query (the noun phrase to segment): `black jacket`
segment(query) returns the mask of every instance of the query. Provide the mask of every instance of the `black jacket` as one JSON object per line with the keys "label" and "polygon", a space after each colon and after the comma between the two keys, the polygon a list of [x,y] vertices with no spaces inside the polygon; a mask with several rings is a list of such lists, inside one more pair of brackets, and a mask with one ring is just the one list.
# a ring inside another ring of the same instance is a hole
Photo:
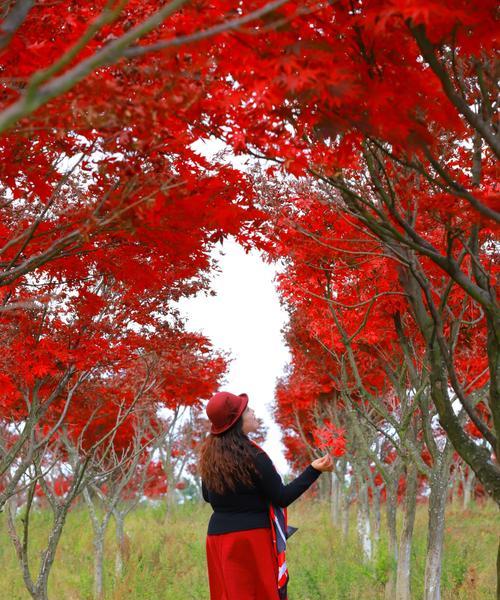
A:
{"label": "black jacket", "polygon": [[227,533],[235,531],[270,527],[269,514],[269,504],[286,507],[299,497],[314,483],[321,473],[310,465],[296,478],[288,484],[284,485],[271,460],[267,454],[257,446],[252,449],[258,474],[254,476],[252,486],[237,484],[235,491],[230,491],[221,495],[209,490],[202,480],[202,488],[203,498],[210,503],[214,511],[209,522],[208,535]]}

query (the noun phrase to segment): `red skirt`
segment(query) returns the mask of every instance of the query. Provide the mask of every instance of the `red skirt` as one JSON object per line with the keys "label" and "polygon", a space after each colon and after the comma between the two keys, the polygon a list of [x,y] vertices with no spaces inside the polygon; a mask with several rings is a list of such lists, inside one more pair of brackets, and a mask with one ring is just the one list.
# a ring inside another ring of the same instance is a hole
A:
{"label": "red skirt", "polygon": [[273,546],[270,527],[215,535],[207,535],[206,542],[206,547],[210,592],[210,600],[279,600],[277,581],[277,573],[278,565]]}

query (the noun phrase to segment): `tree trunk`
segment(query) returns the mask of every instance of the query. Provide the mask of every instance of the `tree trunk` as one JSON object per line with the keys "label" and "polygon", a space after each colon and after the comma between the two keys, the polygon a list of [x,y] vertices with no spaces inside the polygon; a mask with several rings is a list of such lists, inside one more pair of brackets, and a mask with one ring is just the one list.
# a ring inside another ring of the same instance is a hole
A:
{"label": "tree trunk", "polygon": [[[497,304],[491,311],[485,311],[487,324],[487,351],[489,362],[490,379],[489,392],[489,406],[493,420],[493,429],[495,433],[497,442],[495,450],[496,459],[495,464],[498,468],[500,459],[500,321]],[[500,490],[495,498],[500,506]],[[495,297],[495,290],[489,291],[494,299]],[[497,485],[500,489],[500,476],[497,479]],[[490,283],[485,281],[485,285],[490,289]],[[489,491],[486,485],[482,482],[479,473],[478,478]]]}
{"label": "tree trunk", "polygon": [[499,542],[497,554],[497,560],[496,564],[497,570],[497,600],[500,600],[500,536],[499,538]]}
{"label": "tree trunk", "polygon": [[66,519],[67,514],[69,507],[69,502],[68,505],[64,505],[58,508],[53,528],[49,536],[48,543],[46,549],[42,554],[42,557],[39,574],[36,585],[36,592],[34,596],[34,600],[48,600],[48,580],[51,568],[54,561],[57,548]]}
{"label": "tree trunk", "polygon": [[127,554],[127,544],[125,539],[124,522],[124,516],[118,512],[113,513],[115,524],[116,545],[115,566],[115,577],[120,578],[123,576],[124,564]]}
{"label": "tree trunk", "polygon": [[396,593],[396,567],[398,560],[397,527],[397,523],[396,519],[397,513],[397,492],[399,481],[399,477],[395,477],[393,481],[386,483],[386,501],[385,505],[386,511],[386,523],[388,534],[388,551],[391,562],[389,574],[385,589],[385,600],[394,600]]}
{"label": "tree trunk", "polygon": [[95,600],[101,600],[103,597],[103,574],[104,552],[104,540],[112,509],[107,510],[104,514],[101,520],[100,520],[93,501],[88,489],[83,489],[83,495],[88,507],[93,529],[94,537],[93,541],[94,551],[94,571],[93,596]]}
{"label": "tree trunk", "polygon": [[165,522],[169,521],[171,513],[176,504],[176,484],[175,475],[173,470],[170,464],[164,463],[164,468],[167,475],[167,490],[165,498],[166,513],[165,514]]}
{"label": "tree trunk", "polygon": [[456,463],[454,471],[450,479],[451,483],[451,487],[450,504],[453,509],[458,508],[459,504],[459,492],[461,477],[461,471],[460,467]]}
{"label": "tree trunk", "polygon": [[335,472],[332,472],[331,477],[331,490],[330,501],[331,515],[332,523],[334,527],[339,528],[340,524],[340,483],[338,477]]}
{"label": "tree trunk", "polygon": [[380,491],[375,485],[372,488],[373,493],[372,498],[372,512],[373,516],[372,533],[372,541],[373,555],[375,556],[377,552],[380,539],[381,515],[381,508]]}
{"label": "tree trunk", "polygon": [[470,508],[472,501],[472,493],[474,488],[475,480],[475,475],[471,468],[467,468],[467,472],[464,478],[463,483],[463,510]]}
{"label": "tree trunk", "polygon": [[451,445],[448,441],[447,446],[437,459],[429,482],[430,486],[430,491],[428,513],[428,534],[425,576],[424,600],[440,600],[441,596],[440,589],[444,539],[445,515],[446,502],[448,494],[449,472],[452,453]]}
{"label": "tree trunk", "polygon": [[349,491],[345,491],[342,495],[342,537],[344,541],[347,541],[349,533],[349,527],[350,507],[351,503]]}
{"label": "tree trunk", "polygon": [[169,489],[171,488],[169,488],[166,494],[165,502],[166,508],[166,513],[165,517],[166,521],[168,521],[170,517],[170,515],[176,504],[175,492],[175,488]]}
{"label": "tree trunk", "polygon": [[407,482],[403,512],[403,520],[398,551],[398,559],[396,577],[396,591],[395,600],[411,600],[410,579],[411,551],[416,509],[417,483],[417,470],[415,465],[410,463],[407,468],[406,478]]}
{"label": "tree trunk", "polygon": [[317,482],[318,484],[319,494],[319,498],[322,502],[326,502],[327,501],[330,494],[330,489],[329,484],[330,482],[328,477],[320,477]]}
{"label": "tree trunk", "polygon": [[95,532],[93,541],[94,549],[94,578],[93,595],[95,600],[100,600],[103,596],[103,572],[104,550],[104,532],[101,528],[100,532]]}
{"label": "tree trunk", "polygon": [[[439,422],[459,455],[471,467],[489,495],[500,505],[500,465],[491,459],[491,451],[477,444],[465,431],[461,419],[455,410],[449,391],[449,371],[438,340],[435,335],[435,324],[432,316],[428,314],[430,282],[419,272],[419,280],[408,270],[400,269],[400,280],[408,295],[409,301],[420,330],[426,341],[430,381],[431,397],[439,416]],[[497,435],[500,430],[500,320],[496,310],[490,310],[486,302],[484,305],[488,332],[487,343],[490,377],[490,391],[489,406],[492,414],[495,434],[497,438],[497,457],[500,453],[500,435]],[[426,294],[428,305],[426,306],[422,297],[422,291]]]}
{"label": "tree trunk", "polygon": [[[455,449],[474,471],[478,479],[483,485],[490,496],[500,505],[500,468],[497,462],[491,460],[491,453],[488,449],[477,444],[465,432],[453,408],[448,391],[448,375],[441,355],[435,344],[431,349],[431,394],[433,402],[439,414],[439,421]],[[490,392],[495,385],[490,381]],[[500,406],[500,400],[497,405]],[[500,444],[500,435],[498,438]]]}
{"label": "tree trunk", "polygon": [[361,482],[358,489],[357,516],[357,528],[359,540],[362,548],[363,558],[365,562],[371,561],[373,556],[372,549],[370,514],[368,500],[367,482]]}
{"label": "tree trunk", "polygon": [[[48,580],[51,568],[54,561],[57,548],[65,522],[70,502],[56,507],[53,512],[54,516],[53,526],[49,534],[46,548],[41,553],[41,559],[37,578],[34,584],[29,569],[29,564],[27,552],[27,537],[23,542],[23,549],[21,549],[21,543],[15,531],[13,520],[15,517],[15,506],[10,504],[8,506],[12,521],[8,522],[9,533],[13,541],[18,553],[18,557],[21,561],[24,582],[29,593],[33,600],[48,600]],[[29,515],[25,515],[24,519],[29,519]]]}

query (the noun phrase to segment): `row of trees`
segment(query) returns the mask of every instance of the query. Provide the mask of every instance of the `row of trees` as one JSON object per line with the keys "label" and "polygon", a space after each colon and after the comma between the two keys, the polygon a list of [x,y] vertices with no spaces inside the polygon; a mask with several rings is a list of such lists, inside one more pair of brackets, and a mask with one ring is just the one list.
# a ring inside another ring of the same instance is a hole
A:
{"label": "row of trees", "polygon": [[[235,234],[244,242],[248,223],[255,215],[246,177],[221,162],[208,162],[189,147],[199,137],[190,124],[189,103],[201,95],[211,58],[189,49],[188,43],[237,26],[239,19],[228,6],[204,13],[182,1],[153,3],[147,2],[48,3],[17,1],[2,3],[0,42],[2,69],[0,168],[0,299],[1,381],[0,509],[4,509],[26,586],[33,599],[47,599],[48,579],[68,511],[82,500],[88,507],[94,532],[95,565],[94,588],[96,599],[102,596],[103,537],[110,519],[114,519],[117,535],[117,575],[122,571],[126,546],[124,519],[143,496],[166,495],[170,504],[187,468],[193,470],[195,446],[207,428],[200,420],[201,401],[215,392],[226,366],[226,358],[215,352],[205,337],[187,332],[175,306],[179,299],[207,289],[211,248],[223,235]],[[31,562],[30,515],[40,504],[52,513],[50,534],[38,564]],[[247,20],[265,13],[265,8],[254,15],[250,7]],[[173,51],[158,54],[158,44]]]}
{"label": "row of trees", "polygon": [[[398,564],[395,579],[389,582],[388,597],[409,598],[409,550],[419,476],[425,477],[429,502],[429,531],[425,599],[439,599],[444,513],[450,477],[461,471],[469,489],[475,476],[489,496],[500,502],[499,437],[499,344],[497,282],[499,213],[495,174],[498,154],[497,78],[490,28],[493,7],[486,1],[473,16],[469,2],[419,4],[342,2],[311,9],[310,15],[280,25],[269,43],[257,39],[243,69],[231,68],[231,76],[240,84],[233,91],[236,138],[224,137],[235,149],[275,163],[257,181],[260,202],[270,219],[263,228],[261,245],[272,259],[282,260],[287,268],[280,280],[281,292],[290,314],[288,340],[293,358],[290,374],[277,389],[277,415],[290,437],[290,457],[303,443],[303,459],[325,429],[338,447],[338,427],[347,432],[349,455],[340,461],[336,481],[354,488],[346,493],[346,503],[355,489],[358,502],[361,536],[368,555],[370,550],[367,522],[369,492],[377,501],[382,489],[369,483],[382,476],[388,502],[391,551]],[[406,473],[405,520],[398,552],[394,516],[401,470]],[[214,118],[212,130],[223,136],[225,127]]]}
{"label": "row of trees", "polygon": [[[124,575],[131,549],[131,541],[126,531],[126,519],[140,502],[156,501],[165,505],[166,527],[170,516],[170,507],[176,502],[182,501],[182,495],[189,485],[197,482],[197,437],[206,430],[198,408],[192,407],[174,411],[168,417],[148,419],[143,414],[140,424],[136,423],[131,427],[121,427],[105,443],[101,437],[93,452],[79,450],[62,434],[60,443],[34,462],[16,493],[5,505],[5,524],[18,558],[22,576],[28,592],[35,598],[48,597],[48,581],[68,512],[76,509],[83,519],[88,519],[93,530],[93,590],[95,599],[104,597],[104,565],[108,557],[105,551],[104,538],[111,520],[114,522],[115,541],[114,548],[115,576],[118,581]],[[40,526],[39,512],[49,513],[44,521],[48,536],[44,547],[32,543],[36,528]]]}
{"label": "row of trees", "polygon": [[[339,4],[329,15],[314,15],[316,27],[301,32],[300,51],[292,52],[294,79],[279,108],[265,111],[282,129],[278,139],[248,140],[256,150],[296,177],[293,185],[277,168],[256,179],[261,202],[271,219],[263,234],[263,249],[286,265],[278,284],[291,318],[286,337],[293,357],[289,374],[278,384],[276,414],[283,427],[291,455],[306,461],[325,436],[338,448],[339,430],[345,433],[347,453],[339,459],[332,487],[334,521],[339,522],[339,506],[344,506],[344,524],[350,503],[357,499],[359,537],[369,560],[379,536],[381,499],[385,501],[390,548],[395,567],[387,585],[387,598],[410,599],[410,552],[417,494],[428,496],[429,517],[425,588],[425,600],[439,600],[446,500],[453,482],[469,498],[476,480],[499,503],[500,472],[498,463],[499,345],[497,287],[499,199],[495,187],[498,134],[494,116],[496,76],[486,23],[492,22],[487,2],[480,22],[465,15],[466,1],[452,6],[427,5],[433,16],[408,5]],[[400,534],[395,527],[398,501],[404,514]],[[265,88],[276,93],[279,83]]]}
{"label": "row of trees", "polygon": [[[282,259],[286,266],[279,278],[279,289],[291,317],[285,334],[292,357],[291,367],[276,389],[276,416],[284,431],[289,456],[299,466],[311,459],[324,443],[339,454],[331,491],[333,521],[346,532],[350,504],[356,500],[359,533],[367,561],[373,557],[379,537],[381,505],[385,505],[391,558],[395,561],[393,575],[388,581],[387,598],[410,599],[410,552],[417,497],[428,497],[428,540],[425,582],[425,599],[439,599],[446,504],[453,484],[462,495],[466,506],[478,491],[472,469],[457,455],[444,429],[433,397],[438,393],[446,396],[460,425],[480,451],[493,460],[492,449],[447,380],[433,378],[433,346],[436,333],[425,312],[425,298],[408,268],[379,241],[366,234],[354,216],[343,213],[341,197],[335,203],[322,187],[298,186],[289,199],[266,181],[262,197],[269,197],[269,210],[277,215],[270,251],[273,257]],[[432,282],[432,300],[438,304],[445,347],[451,355],[457,381],[476,412],[489,425],[491,420],[486,401],[489,386],[485,320],[480,308],[458,287],[452,287],[429,261],[425,274]],[[440,218],[421,208],[420,213],[428,228],[444,228]],[[402,530],[398,536],[395,516],[400,507],[404,514]],[[494,247],[484,243],[485,253],[495,251]],[[485,256],[486,265],[495,257]]]}
{"label": "row of trees", "polygon": [[[424,8],[402,3],[334,3],[288,23],[272,33],[272,45],[259,37],[250,49],[245,68],[232,67],[231,77],[241,85],[231,87],[235,106],[229,117],[240,131],[239,147],[277,163],[274,172],[291,173],[321,191],[308,204],[296,196],[296,210],[323,218],[323,212],[336,208],[343,222],[357,229],[362,252],[371,252],[370,240],[401,267],[386,280],[409,301],[404,305],[416,321],[416,331],[425,341],[433,400],[441,425],[452,444],[495,500],[500,501],[500,471],[497,460],[471,437],[454,406],[454,396],[483,437],[498,455],[499,363],[498,305],[496,295],[497,240],[499,216],[495,178],[498,138],[495,116],[497,80],[489,25],[492,21],[492,5],[487,1],[472,15],[468,1],[449,4],[427,2]],[[460,355],[464,350],[464,341],[452,326],[449,310],[461,311],[462,302],[472,323],[479,319],[485,347],[486,409],[482,414],[470,392],[471,379],[463,378]],[[214,118],[214,131],[223,130],[223,125]]]}
{"label": "row of trees", "polygon": [[[186,331],[175,310],[174,301],[180,293],[189,293],[205,284],[199,275],[185,279],[182,270],[176,273],[169,261],[164,267],[165,284],[146,295],[140,283],[144,273],[124,270],[124,275],[102,269],[89,252],[89,261],[80,260],[80,270],[61,271],[61,264],[51,263],[9,288],[10,309],[3,312],[0,333],[3,351],[0,361],[2,388],[0,415],[2,422],[0,501],[8,516],[9,532],[16,549],[26,586],[33,598],[46,598],[48,579],[68,511],[83,497],[89,509],[94,530],[95,562],[95,598],[102,597],[103,537],[111,516],[115,522],[119,548],[124,548],[124,519],[143,495],[167,494],[169,499],[187,466],[195,460],[193,447],[206,429],[188,427],[187,412],[199,413],[201,400],[209,397],[217,388],[226,366],[225,358],[215,353],[206,338]],[[50,533],[39,564],[33,566],[29,541],[31,528],[30,515],[41,499],[52,515]],[[117,555],[117,574],[121,573],[123,559]],[[121,249],[125,263],[127,242]]]}

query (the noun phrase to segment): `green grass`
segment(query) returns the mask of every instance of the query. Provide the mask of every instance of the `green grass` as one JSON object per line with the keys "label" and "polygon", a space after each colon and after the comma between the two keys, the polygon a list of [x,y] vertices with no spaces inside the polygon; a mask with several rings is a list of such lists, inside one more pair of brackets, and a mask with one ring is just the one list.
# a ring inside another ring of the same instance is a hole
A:
{"label": "green grass", "polygon": [[[125,526],[131,542],[131,552],[122,581],[114,581],[114,530],[111,524],[106,541],[107,557],[105,571],[106,600],[208,600],[204,545],[206,526],[210,513],[209,507],[190,504],[176,508],[166,519],[164,507],[141,507],[131,514]],[[296,503],[289,509],[289,521],[301,529],[289,541],[288,561],[291,578],[289,589],[290,600],[376,600],[384,598],[383,589],[391,563],[383,539],[373,564],[365,565],[360,562],[360,551],[355,539],[353,522],[349,540],[344,542],[330,524],[327,506],[309,500]],[[443,600],[490,600],[494,597],[495,581],[495,563],[499,528],[498,509],[491,503],[468,512],[448,511],[443,569]],[[70,513],[60,544],[50,580],[49,590],[51,600],[90,600],[92,596],[92,531],[85,507],[78,507]],[[3,513],[0,517],[0,599],[23,600],[30,598],[24,588],[20,570],[5,528]],[[426,507],[422,506],[418,509],[413,555],[412,576],[413,596],[415,600],[422,598],[425,561]],[[41,511],[34,515],[31,543],[33,564],[37,563],[39,550],[46,534],[49,521],[47,514]]]}

